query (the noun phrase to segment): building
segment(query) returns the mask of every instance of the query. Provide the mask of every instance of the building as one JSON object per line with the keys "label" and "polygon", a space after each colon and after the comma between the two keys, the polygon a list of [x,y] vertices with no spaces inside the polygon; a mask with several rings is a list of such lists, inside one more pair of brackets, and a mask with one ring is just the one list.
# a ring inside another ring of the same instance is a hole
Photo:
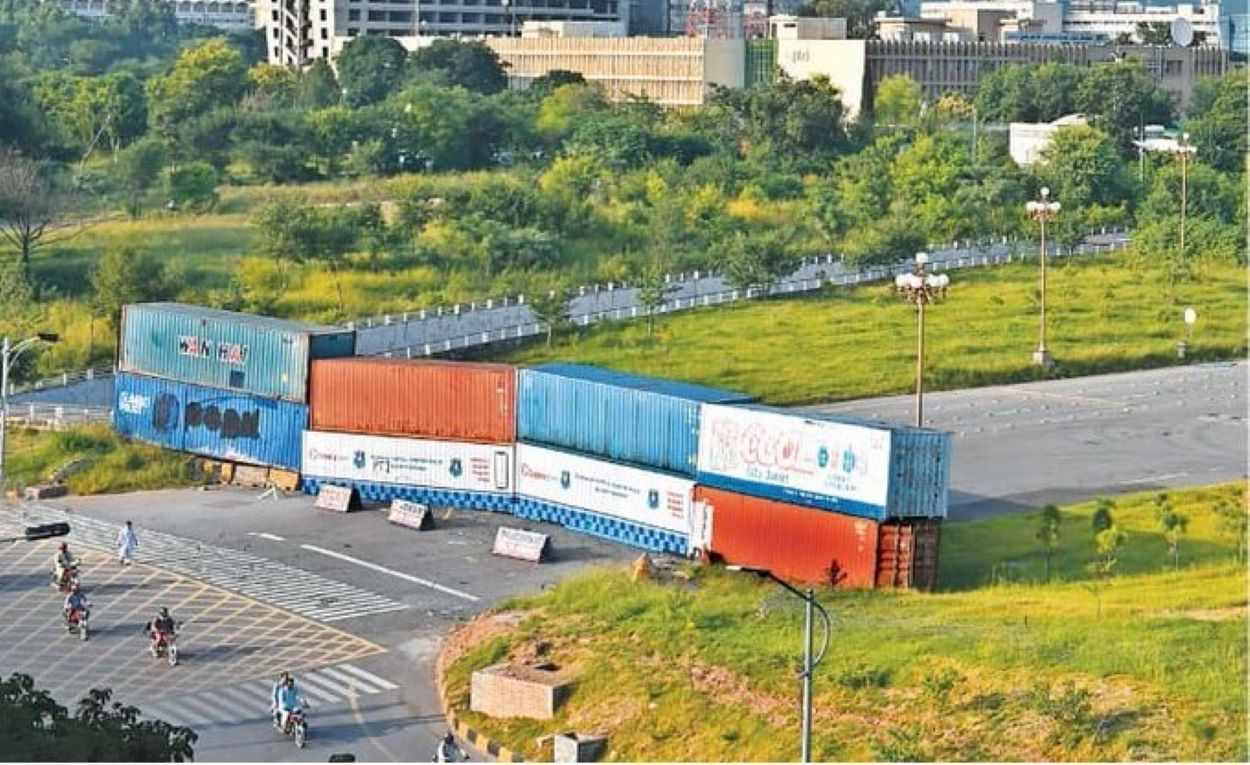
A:
{"label": "building", "polygon": [[[247,0],[166,0],[173,8],[178,23],[207,25],[229,31],[249,31],[257,26],[253,5]],[[92,20],[99,20],[109,17],[109,0],[57,0],[57,5],[73,14]]]}
{"label": "building", "polygon": [[1055,133],[1061,129],[1075,125],[1088,125],[1085,115],[1080,114],[1072,114],[1049,123],[1009,123],[1009,154],[1018,166],[1030,166],[1036,163],[1051,144]]}
{"label": "building", "polygon": [[485,41],[506,65],[510,89],[527,90],[535,79],[557,69],[578,72],[589,82],[600,84],[611,98],[620,100],[629,96],[644,97],[664,107],[700,106],[714,87],[740,88],[745,85],[744,40],[682,37],[651,38],[643,37],[592,38],[588,37],[522,37],[490,37]]}
{"label": "building", "polygon": [[527,21],[627,22],[629,0],[536,0],[520,3],[515,0],[258,0],[257,11],[265,27],[269,63],[304,66],[315,59],[331,59],[346,40],[363,35],[382,35],[399,38],[504,36],[517,36]]}

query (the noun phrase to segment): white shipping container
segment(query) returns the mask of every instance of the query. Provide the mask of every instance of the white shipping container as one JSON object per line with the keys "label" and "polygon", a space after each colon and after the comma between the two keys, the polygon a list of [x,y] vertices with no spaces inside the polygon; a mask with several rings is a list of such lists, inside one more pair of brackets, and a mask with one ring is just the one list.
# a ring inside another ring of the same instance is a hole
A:
{"label": "white shipping container", "polygon": [[686,535],[690,533],[694,481],[526,444],[518,444],[516,448],[517,470],[516,492],[520,495],[572,508]]}
{"label": "white shipping container", "polygon": [[310,431],[303,432],[302,473],[310,477],[481,492],[508,493],[512,491],[514,446],[506,446]]}
{"label": "white shipping container", "polygon": [[892,434],[887,430],[775,412],[757,408],[704,404],[700,410],[700,439],[697,464],[699,483],[785,501],[803,503],[839,510],[854,508],[885,510],[888,497]]}

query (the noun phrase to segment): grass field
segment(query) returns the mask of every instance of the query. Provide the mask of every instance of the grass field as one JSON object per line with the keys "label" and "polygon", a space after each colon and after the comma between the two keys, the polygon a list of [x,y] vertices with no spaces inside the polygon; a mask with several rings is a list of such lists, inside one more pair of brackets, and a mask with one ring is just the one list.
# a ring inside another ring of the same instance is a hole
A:
{"label": "grass field", "polygon": [[[1210,512],[1220,497],[1245,506],[1243,485],[1172,492],[1173,505],[1191,518],[1179,571],[1173,571],[1155,527],[1151,494],[1121,498],[1113,516],[1128,533],[1121,571],[1102,592],[1101,618],[1084,564],[1094,557],[1090,528],[1093,503],[1064,508],[1056,581],[980,584],[1006,559],[1020,563],[1022,579],[1040,575],[1041,550],[1030,549],[1036,513],[946,526],[941,546],[941,592],[820,592],[834,622],[830,651],[816,673],[813,759],[922,761],[1247,760],[1246,639],[1247,579],[1231,538],[1221,533]],[[565,580],[546,593],[505,603],[500,610],[522,614],[514,627],[479,628],[480,643],[455,646],[459,657],[447,674],[450,697],[457,710],[467,710],[469,673],[509,656],[552,662],[574,678],[571,694],[552,721],[496,720],[463,711],[464,721],[533,760],[551,757],[536,740],[561,730],[608,734],[607,760],[792,761],[798,757],[798,684],[793,669],[801,654],[802,604],[774,586],[718,569],[695,568],[690,581],[632,582],[622,569],[601,569]]]}
{"label": "grass field", "polygon": [[106,425],[75,428],[57,432],[21,430],[11,433],[6,453],[6,477],[12,484],[27,485],[47,481],[51,473],[77,460],[86,460],[86,466],[82,470],[69,476],[66,482],[72,492],[80,495],[124,492],[193,485],[188,465],[191,458],[187,455],[123,440]]}
{"label": "grass field", "polygon": [[[837,289],[809,299],[755,301],[722,308],[700,309],[659,319],[654,338],[647,338],[645,322],[617,323],[570,335],[549,348],[535,345],[503,355],[506,360],[521,363],[560,361],[586,363],[750,392],[773,404],[800,404],[913,391],[916,353],[916,312],[885,286],[857,289]],[[1176,343],[1184,335],[1183,306],[1194,305],[1199,315],[1189,353],[1191,359],[1240,358],[1247,352],[1246,273],[1242,266],[1215,264],[1201,266],[1197,280],[1180,286],[1175,303],[1168,299],[1162,271],[1142,268],[1123,255],[1064,261],[1048,269],[1048,344],[1058,363],[1054,375],[1068,376],[1160,366],[1176,362]],[[947,301],[926,310],[926,389],[947,389],[1028,380],[1040,376],[1030,359],[1039,339],[1037,265],[1017,263],[996,268],[954,271]]]}

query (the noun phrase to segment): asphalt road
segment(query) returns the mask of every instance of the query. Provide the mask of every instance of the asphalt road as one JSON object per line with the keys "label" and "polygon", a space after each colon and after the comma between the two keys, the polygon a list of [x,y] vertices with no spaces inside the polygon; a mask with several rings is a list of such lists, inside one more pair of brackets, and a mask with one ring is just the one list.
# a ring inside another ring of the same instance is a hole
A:
{"label": "asphalt road", "polygon": [[[1138,372],[926,394],[924,425],[953,432],[950,520],[969,519],[995,513],[1157,488],[1205,484],[1247,477],[1247,362],[1194,365]],[[809,409],[914,424],[914,395],[817,406]]]}

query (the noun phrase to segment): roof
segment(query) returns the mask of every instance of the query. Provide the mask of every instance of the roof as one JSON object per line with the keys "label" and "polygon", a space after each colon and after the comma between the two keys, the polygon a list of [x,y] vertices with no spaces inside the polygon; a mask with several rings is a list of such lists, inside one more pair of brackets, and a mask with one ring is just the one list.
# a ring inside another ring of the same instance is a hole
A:
{"label": "roof", "polygon": [[755,397],[745,393],[628,373],[606,368],[577,364],[555,363],[534,367],[533,371],[589,382],[654,393],[704,403],[734,403],[754,401]]}
{"label": "roof", "polygon": [[342,327],[314,324],[252,314],[243,313],[173,302],[127,304],[126,309],[140,309],[223,322],[237,323],[269,330],[301,334],[317,334],[342,333],[351,331]]}

